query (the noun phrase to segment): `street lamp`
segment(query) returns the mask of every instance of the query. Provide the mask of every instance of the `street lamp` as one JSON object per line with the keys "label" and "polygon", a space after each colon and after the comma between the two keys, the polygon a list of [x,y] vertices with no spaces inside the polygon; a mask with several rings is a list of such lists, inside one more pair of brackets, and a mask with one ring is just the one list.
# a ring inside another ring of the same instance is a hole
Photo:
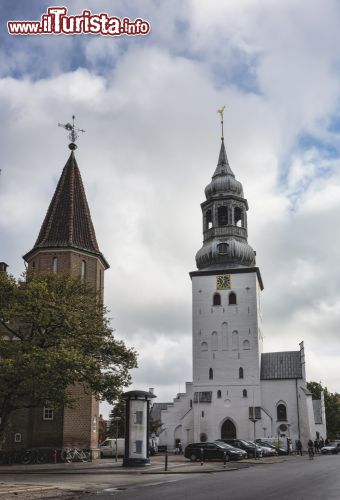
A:
{"label": "street lamp", "polygon": [[121,419],[120,417],[112,417],[112,420],[116,422],[116,427],[115,444],[115,461],[118,462],[118,428],[118,424]]}

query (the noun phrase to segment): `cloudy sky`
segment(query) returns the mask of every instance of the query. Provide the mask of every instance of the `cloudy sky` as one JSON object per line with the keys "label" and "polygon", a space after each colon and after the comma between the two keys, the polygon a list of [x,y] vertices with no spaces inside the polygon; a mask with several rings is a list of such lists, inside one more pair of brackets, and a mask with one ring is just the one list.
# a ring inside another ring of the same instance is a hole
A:
{"label": "cloudy sky", "polygon": [[0,260],[9,263],[11,272],[17,276],[24,270],[22,255],[32,248],[68,154],[66,133],[56,123],[69,121],[73,112],[86,132],[78,141],[77,156],[101,250],[112,266],[106,273],[106,297],[116,335],[139,352],[139,369],[133,371],[134,388],[154,387],[159,401],[171,400],[191,377],[191,283],[188,273],[196,269],[194,256],[202,241],[200,204],[217,163],[220,132],[217,108],[225,104],[225,134],[229,160],[237,179],[241,181],[250,206],[248,214],[249,242],[255,250],[265,286],[263,294],[265,351],[297,350],[299,341],[305,340],[308,379],[321,381],[332,391],[340,391],[339,357],[340,287],[340,160],[340,4],[335,0],[284,0],[86,0],[62,1],[71,14],[80,14],[84,7],[113,16],[148,19],[152,32],[146,37],[58,36],[9,36],[5,22],[10,19],[38,19],[51,3],[45,0],[2,0],[0,7],[0,117],[1,121],[0,232]]}

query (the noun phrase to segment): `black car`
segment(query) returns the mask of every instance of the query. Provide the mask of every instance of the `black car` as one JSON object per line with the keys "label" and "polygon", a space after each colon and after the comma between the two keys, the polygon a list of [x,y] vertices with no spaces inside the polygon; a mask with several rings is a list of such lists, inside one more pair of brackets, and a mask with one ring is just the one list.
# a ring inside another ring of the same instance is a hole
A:
{"label": "black car", "polygon": [[238,450],[221,442],[202,442],[200,443],[192,443],[186,446],[184,456],[192,461],[202,460],[211,460],[213,459],[230,461],[231,460],[239,460],[247,457],[242,450]]}
{"label": "black car", "polygon": [[[255,446],[253,442],[250,442],[246,440],[240,439],[222,439],[218,441],[220,441],[228,444],[232,446],[240,449],[246,451],[246,454],[247,452],[249,458],[254,458],[255,456]],[[262,457],[263,454],[261,449],[257,446],[256,447],[256,457]]]}
{"label": "black car", "polygon": [[287,450],[281,447],[273,445],[273,444],[268,442],[264,439],[256,439],[256,443],[260,445],[260,446],[264,446],[269,448],[274,449],[277,451],[278,455],[287,455]]}

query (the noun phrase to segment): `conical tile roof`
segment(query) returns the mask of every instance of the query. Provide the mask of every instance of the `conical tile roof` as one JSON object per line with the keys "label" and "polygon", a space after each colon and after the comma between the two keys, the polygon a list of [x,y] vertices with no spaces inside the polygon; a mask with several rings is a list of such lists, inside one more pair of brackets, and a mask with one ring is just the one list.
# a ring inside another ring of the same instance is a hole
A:
{"label": "conical tile roof", "polygon": [[34,250],[41,248],[62,247],[67,248],[71,247],[86,251],[101,256],[105,262],[107,264],[99,249],[81,177],[78,165],[73,151],[72,150],[70,156],[64,168],[41,228],[37,239],[33,248],[24,258],[26,258]]}

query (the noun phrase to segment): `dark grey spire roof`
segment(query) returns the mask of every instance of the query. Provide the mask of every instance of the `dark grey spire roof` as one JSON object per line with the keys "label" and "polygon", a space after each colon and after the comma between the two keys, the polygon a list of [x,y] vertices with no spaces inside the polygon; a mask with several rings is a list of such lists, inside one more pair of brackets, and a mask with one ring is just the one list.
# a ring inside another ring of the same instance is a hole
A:
{"label": "dark grey spire roof", "polygon": [[235,178],[235,176],[230,167],[227,156],[223,137],[221,140],[221,145],[220,150],[217,167],[214,173],[213,178],[219,175],[230,175]]}
{"label": "dark grey spire roof", "polygon": [[263,353],[261,356],[261,380],[282,379],[295,379],[297,378],[302,379],[302,367],[300,355],[300,351],[290,351],[284,352]]}

